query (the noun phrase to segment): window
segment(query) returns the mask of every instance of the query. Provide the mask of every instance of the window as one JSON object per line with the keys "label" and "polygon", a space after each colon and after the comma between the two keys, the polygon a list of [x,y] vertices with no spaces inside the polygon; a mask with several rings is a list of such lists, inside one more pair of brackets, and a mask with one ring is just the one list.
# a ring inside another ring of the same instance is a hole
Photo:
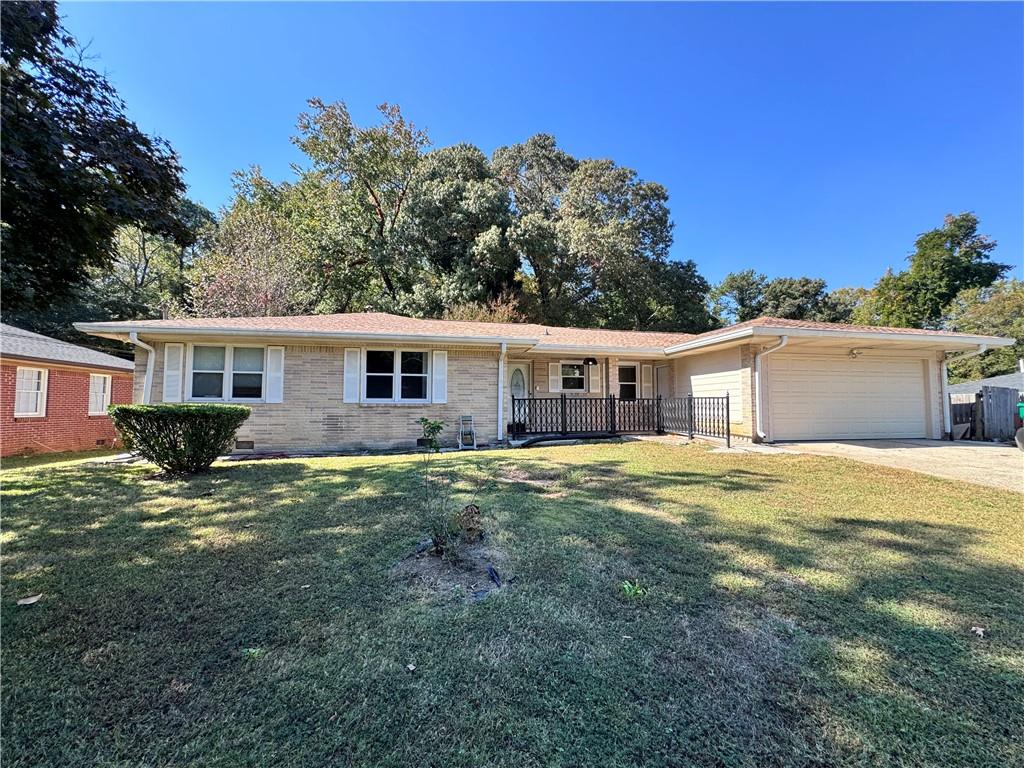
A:
{"label": "window", "polygon": [[637,365],[623,365],[618,367],[619,389],[619,398],[627,400],[635,400],[637,397]]}
{"label": "window", "polygon": [[47,373],[45,369],[26,368],[18,367],[16,371],[15,416],[20,417],[44,416],[46,408],[46,395]]}
{"label": "window", "polygon": [[368,401],[398,401],[425,402],[428,398],[428,353],[423,351],[378,350],[367,350],[365,354],[365,382],[364,399]]}
{"label": "window", "polygon": [[196,399],[223,398],[224,394],[224,382],[226,351],[226,347],[202,346],[193,347],[191,397]]}
{"label": "window", "polygon": [[106,410],[111,401],[111,378],[109,375],[97,374],[90,374],[89,400],[88,411],[89,415],[106,415]]}
{"label": "window", "polygon": [[265,352],[264,347],[241,347],[196,345],[192,347],[189,398],[195,400],[211,399],[258,400],[264,396]]}
{"label": "window", "polygon": [[231,395],[232,399],[257,399],[263,397],[264,359],[264,348],[240,347],[235,347],[231,349],[232,365],[232,372]]}
{"label": "window", "polygon": [[561,390],[567,392],[586,392],[586,368],[582,362],[577,362],[567,363],[563,362],[561,365]]}

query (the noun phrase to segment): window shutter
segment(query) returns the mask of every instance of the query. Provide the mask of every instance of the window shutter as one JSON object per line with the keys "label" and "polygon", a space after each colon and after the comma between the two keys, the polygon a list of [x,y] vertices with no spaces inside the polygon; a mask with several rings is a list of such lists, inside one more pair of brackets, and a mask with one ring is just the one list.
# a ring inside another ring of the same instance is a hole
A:
{"label": "window shutter", "polygon": [[549,364],[549,393],[555,393],[560,392],[561,388],[561,363],[553,362]]}
{"label": "window shutter", "polygon": [[435,350],[432,354],[431,376],[432,382],[432,394],[431,399],[433,403],[438,403],[442,404],[447,403],[447,374],[448,352],[441,350]]}
{"label": "window shutter", "polygon": [[267,351],[267,376],[265,392],[267,403],[283,403],[284,347],[280,346],[268,346]]}
{"label": "window shutter", "polygon": [[589,392],[600,394],[602,389],[601,364],[597,364],[590,367],[589,386]]}
{"label": "window shutter", "polygon": [[360,361],[361,353],[359,349],[355,348],[346,348],[344,352],[344,366],[343,375],[344,379],[343,392],[343,402],[348,403],[355,403],[359,401],[360,383]]}
{"label": "window shutter", "polygon": [[642,398],[649,398],[653,397],[653,382],[652,378],[653,370],[653,365],[641,365],[642,379]]}
{"label": "window shutter", "polygon": [[163,391],[162,398],[163,402],[182,402],[182,382],[183,376],[182,372],[184,353],[184,345],[180,343],[169,343],[164,346],[165,356],[163,378]]}

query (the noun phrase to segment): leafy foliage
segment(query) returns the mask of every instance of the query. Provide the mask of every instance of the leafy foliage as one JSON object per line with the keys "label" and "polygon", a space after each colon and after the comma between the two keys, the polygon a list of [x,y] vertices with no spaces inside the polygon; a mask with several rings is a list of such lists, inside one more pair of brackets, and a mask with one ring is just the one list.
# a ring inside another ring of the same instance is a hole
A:
{"label": "leafy foliage", "polygon": [[110,405],[109,412],[115,426],[128,446],[170,474],[192,474],[207,469],[217,457],[231,448],[237,431],[249,416],[251,410],[246,406],[215,404],[178,404],[132,405]]}
{"label": "leafy foliage", "polygon": [[994,349],[981,356],[977,356],[950,365],[950,377],[952,381],[970,380],[1010,373],[1017,370],[1019,360],[1024,358],[1024,282],[1012,279],[998,282],[986,288],[969,288],[960,292],[947,308],[942,324],[945,329],[957,332],[1008,337],[1017,339],[1013,346]]}
{"label": "leafy foliage", "polygon": [[920,235],[915,242],[915,251],[908,259],[910,268],[900,273],[887,272],[876,284],[869,299],[859,309],[855,318],[858,323],[903,327],[934,328],[940,324],[947,307],[962,290],[989,287],[1010,269],[1009,265],[992,262],[990,256],[998,244],[984,235],[978,233],[978,218],[971,212],[955,215],[946,215],[943,226]]}
{"label": "leafy foliage", "polygon": [[61,25],[54,2],[13,2],[0,5],[3,32],[0,42],[3,63],[1,97],[3,130],[2,155],[2,270],[5,312],[44,308],[70,295],[88,281],[90,268],[108,268],[116,257],[118,228],[132,225],[187,247],[192,234],[179,217],[179,206],[184,189],[179,160],[166,141],[143,134],[125,115],[125,105],[105,77],[83,64],[74,39]]}
{"label": "leafy foliage", "polygon": [[851,297],[847,289],[829,293],[824,280],[805,277],[795,278],[782,277],[770,280],[763,274],[751,269],[730,274],[710,292],[713,313],[724,322],[742,322],[764,316],[792,319],[831,322],[849,322],[855,301]]}

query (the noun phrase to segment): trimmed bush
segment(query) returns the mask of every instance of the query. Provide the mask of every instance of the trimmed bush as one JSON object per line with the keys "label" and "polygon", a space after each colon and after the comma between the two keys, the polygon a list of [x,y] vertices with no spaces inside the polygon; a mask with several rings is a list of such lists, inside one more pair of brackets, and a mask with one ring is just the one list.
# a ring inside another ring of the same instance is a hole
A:
{"label": "trimmed bush", "polygon": [[248,407],[236,405],[206,404],[159,404],[155,405],[111,405],[108,410],[114,424],[128,447],[171,474],[188,474],[205,471],[217,457],[231,449],[237,431],[251,413]]}

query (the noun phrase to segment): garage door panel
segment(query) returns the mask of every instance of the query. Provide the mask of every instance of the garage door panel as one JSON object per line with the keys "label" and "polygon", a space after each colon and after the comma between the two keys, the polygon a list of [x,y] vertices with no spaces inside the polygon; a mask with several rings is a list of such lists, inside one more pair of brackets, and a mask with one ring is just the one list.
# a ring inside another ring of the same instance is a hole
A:
{"label": "garage door panel", "polygon": [[771,359],[769,409],[774,440],[813,439],[926,437],[926,422],[924,368],[920,359],[824,357],[774,355]]}

